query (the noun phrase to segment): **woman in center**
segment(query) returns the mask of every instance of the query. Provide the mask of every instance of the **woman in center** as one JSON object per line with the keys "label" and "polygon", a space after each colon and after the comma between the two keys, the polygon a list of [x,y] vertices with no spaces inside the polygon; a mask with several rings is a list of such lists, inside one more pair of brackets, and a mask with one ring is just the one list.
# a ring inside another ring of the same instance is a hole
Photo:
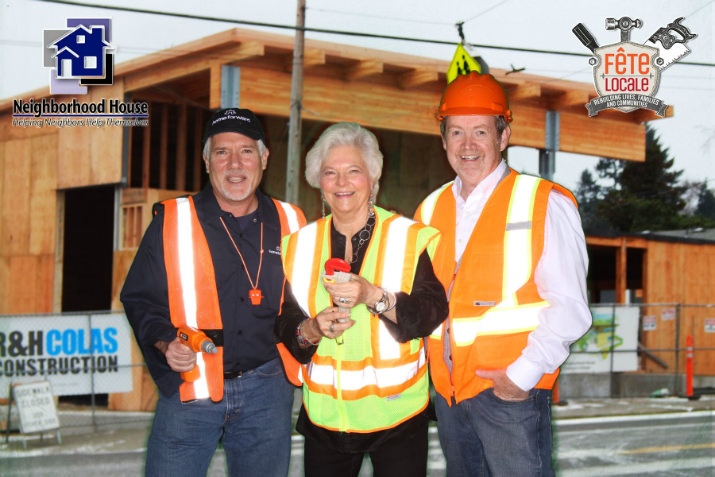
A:
{"label": "woman in center", "polygon": [[[357,476],[366,452],[370,456],[375,476],[426,476],[428,415],[424,412],[429,403],[428,376],[422,337],[429,335],[447,316],[448,306],[444,289],[434,274],[429,253],[439,236],[437,230],[375,206],[374,200],[382,170],[383,157],[374,134],[355,123],[338,123],[325,130],[306,157],[306,179],[311,186],[319,188],[331,214],[284,238],[281,249],[288,284],[281,314],[276,321],[276,333],[283,346],[282,353],[289,377],[296,384],[302,383],[303,401],[296,428],[305,438],[304,463],[306,477]],[[348,275],[324,277],[326,263],[330,258],[344,259],[350,268]]]}

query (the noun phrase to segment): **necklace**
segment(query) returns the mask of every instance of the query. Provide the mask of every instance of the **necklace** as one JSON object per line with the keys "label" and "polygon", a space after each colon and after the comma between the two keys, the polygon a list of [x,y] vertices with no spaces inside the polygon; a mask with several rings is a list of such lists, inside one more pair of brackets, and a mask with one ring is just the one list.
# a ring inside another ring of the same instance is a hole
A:
{"label": "necklace", "polygon": [[354,249],[352,253],[352,257],[350,263],[354,263],[358,259],[359,253],[363,246],[370,240],[375,223],[376,222],[374,209],[373,211],[372,207],[369,212],[368,219],[365,226],[359,231],[357,235],[358,239],[358,244]]}
{"label": "necklace", "polygon": [[244,258],[236,244],[222,217],[219,218],[227,234],[239,256],[243,264],[247,277],[252,288],[249,292],[249,299],[253,305],[260,305],[263,297],[261,291],[258,286],[262,264],[262,259],[264,251],[263,248],[263,223],[261,220],[260,239],[260,249],[258,270],[255,285],[248,271]]}

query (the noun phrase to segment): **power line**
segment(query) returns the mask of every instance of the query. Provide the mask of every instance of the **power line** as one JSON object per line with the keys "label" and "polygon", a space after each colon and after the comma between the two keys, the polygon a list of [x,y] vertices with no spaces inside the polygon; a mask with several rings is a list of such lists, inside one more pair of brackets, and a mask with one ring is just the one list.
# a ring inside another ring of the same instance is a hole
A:
{"label": "power line", "polygon": [[[141,13],[190,19],[263,27],[291,30],[302,30],[308,32],[380,39],[385,39],[426,43],[454,46],[457,42],[410,37],[387,35],[309,27],[300,28],[295,26],[245,20],[230,19],[190,14],[167,12],[136,8],[78,2],[69,0],[37,0],[44,2],[77,6],[135,13]],[[591,54],[560,51],[512,47],[467,43],[470,47],[510,51],[584,57],[591,57]],[[715,67],[715,63],[685,62],[677,62],[682,65]]]}
{"label": "power line", "polygon": [[494,5],[483,10],[477,14],[462,22],[463,23],[467,23],[475,19],[492,10],[500,6],[508,1],[509,0],[503,0],[499,3]]}
{"label": "power line", "polygon": [[354,12],[339,10],[320,8],[315,8],[308,6],[307,9],[314,12],[331,13],[341,15],[357,16],[385,20],[404,22],[425,24],[447,26],[453,26],[453,23],[424,20],[409,19],[402,17],[395,17],[383,15],[379,15],[360,12]]}

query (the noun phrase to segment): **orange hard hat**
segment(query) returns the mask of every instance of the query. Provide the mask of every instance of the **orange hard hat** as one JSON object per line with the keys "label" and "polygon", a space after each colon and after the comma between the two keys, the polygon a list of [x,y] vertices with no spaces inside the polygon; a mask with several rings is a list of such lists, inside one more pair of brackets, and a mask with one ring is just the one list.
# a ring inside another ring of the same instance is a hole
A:
{"label": "orange hard hat", "polygon": [[466,75],[460,75],[447,86],[443,94],[437,114],[437,118],[441,121],[447,116],[460,115],[486,115],[503,116],[508,124],[512,119],[512,115],[509,109],[507,96],[505,91],[491,74],[481,74],[473,71]]}

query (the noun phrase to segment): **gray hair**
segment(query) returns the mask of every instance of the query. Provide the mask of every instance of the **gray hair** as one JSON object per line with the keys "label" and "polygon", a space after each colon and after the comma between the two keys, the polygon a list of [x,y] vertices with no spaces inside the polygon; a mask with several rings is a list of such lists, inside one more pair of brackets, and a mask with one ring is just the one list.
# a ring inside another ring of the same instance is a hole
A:
{"label": "gray hair", "polygon": [[[495,116],[495,126],[498,138],[501,138],[502,133],[506,130],[508,124],[503,116]],[[446,127],[446,116],[440,123],[440,133],[443,139],[445,139]]]}
{"label": "gray hair", "polygon": [[380,151],[377,139],[373,133],[354,122],[342,122],[331,125],[323,132],[306,156],[306,169],[305,176],[308,183],[315,188],[320,188],[320,180],[321,170],[325,161],[333,148],[339,146],[352,146],[359,150],[368,170],[369,179],[372,183],[372,195],[377,195],[383,164],[383,155]]}
{"label": "gray hair", "polygon": [[[203,153],[203,158],[208,159],[210,158],[211,146],[212,140],[212,136],[206,140],[206,142],[204,145],[202,155]],[[264,143],[261,139],[256,140],[259,154],[260,158],[263,156],[267,149],[266,145]]]}

